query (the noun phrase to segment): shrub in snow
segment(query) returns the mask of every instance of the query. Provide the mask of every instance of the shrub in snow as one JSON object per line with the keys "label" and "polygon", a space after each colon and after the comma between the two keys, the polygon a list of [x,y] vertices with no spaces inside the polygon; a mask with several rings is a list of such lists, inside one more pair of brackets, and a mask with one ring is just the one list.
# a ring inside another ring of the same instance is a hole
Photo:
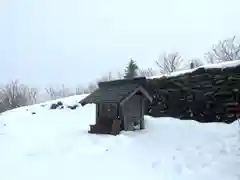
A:
{"label": "shrub in snow", "polygon": [[51,105],[50,109],[56,109],[60,106],[59,105],[54,103],[54,104]]}
{"label": "shrub in snow", "polygon": [[71,106],[69,106],[67,107],[73,110],[77,108],[78,106],[79,105],[75,105]]}
{"label": "shrub in snow", "polygon": [[60,106],[62,106],[64,104],[60,101],[59,101],[56,103]]}
{"label": "shrub in snow", "polygon": [[56,103],[51,104],[50,109],[57,109],[58,108],[63,109],[64,107],[62,102],[60,101],[59,101]]}
{"label": "shrub in snow", "polygon": [[29,88],[29,87],[23,84],[19,84],[19,82],[18,81],[14,81],[0,88],[0,112],[2,112],[16,108],[36,103],[37,97],[37,90],[33,88]]}

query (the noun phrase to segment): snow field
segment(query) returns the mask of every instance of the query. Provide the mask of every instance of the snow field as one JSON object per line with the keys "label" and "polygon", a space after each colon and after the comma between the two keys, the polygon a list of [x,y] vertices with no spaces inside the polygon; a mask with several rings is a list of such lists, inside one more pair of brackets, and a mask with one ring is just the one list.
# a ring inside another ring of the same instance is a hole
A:
{"label": "snow field", "polygon": [[[165,180],[203,180],[201,179],[210,180],[214,179],[223,180],[239,180],[240,176],[240,136],[239,127],[237,122],[229,125],[215,123],[203,124],[193,121],[182,121],[171,118],[153,118],[146,116],[146,129],[141,131],[131,132],[123,132],[117,136],[88,134],[89,124],[93,124],[95,120],[95,109],[94,105],[79,106],[75,111],[67,108],[62,109],[50,110],[50,104],[58,101],[53,101],[36,105],[20,108],[3,113],[0,117],[0,180],[17,180],[21,179],[28,180],[51,180],[55,179],[62,180],[77,180],[82,179],[93,180],[97,179],[112,180],[135,180],[156,180],[162,179]],[[69,98],[61,99],[65,106],[69,105],[73,105],[80,101],[84,96],[74,96]]]}

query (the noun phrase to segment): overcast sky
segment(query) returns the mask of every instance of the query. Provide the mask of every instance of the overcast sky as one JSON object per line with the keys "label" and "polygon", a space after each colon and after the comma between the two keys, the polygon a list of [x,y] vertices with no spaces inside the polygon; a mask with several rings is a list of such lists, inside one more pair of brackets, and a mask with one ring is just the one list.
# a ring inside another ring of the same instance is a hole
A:
{"label": "overcast sky", "polygon": [[234,35],[240,36],[240,26],[238,22],[240,15],[239,9],[240,5],[240,0],[207,0],[0,0],[0,63],[1,73],[0,80],[2,84],[18,78],[22,82],[39,86],[47,86],[51,84],[64,84],[69,85],[84,84],[93,81],[112,70],[122,69],[127,64],[129,55],[138,62],[140,67],[150,67],[154,65],[154,61],[164,52],[178,51],[183,55],[185,59],[196,58],[201,58],[205,52],[211,48],[212,44],[217,42],[222,39],[230,37]]}

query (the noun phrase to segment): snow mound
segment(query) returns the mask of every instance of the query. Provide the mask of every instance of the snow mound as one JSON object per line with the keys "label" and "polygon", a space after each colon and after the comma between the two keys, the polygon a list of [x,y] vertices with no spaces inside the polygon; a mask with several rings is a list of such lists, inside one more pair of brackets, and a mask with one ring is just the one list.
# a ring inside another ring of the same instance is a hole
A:
{"label": "snow mound", "polygon": [[[75,110],[66,107],[75,105],[87,95],[81,95],[47,102],[31,106],[23,107],[6,112],[0,115],[0,180],[17,180],[21,179],[28,180],[51,180],[55,179],[62,180],[77,180],[81,179],[94,180],[113,180],[131,180],[135,179],[142,180],[160,180],[179,180],[183,179],[200,180],[210,180],[214,179],[223,180],[229,179],[234,180],[239,180],[240,176],[239,170],[240,166],[240,138],[238,123],[236,122],[228,125],[215,123],[201,124],[194,121],[182,121],[171,118],[153,118],[146,116],[146,129],[141,131],[131,132],[122,132],[119,136],[87,134],[89,124],[93,124],[95,120],[95,105],[78,106]],[[50,109],[51,105],[61,101],[64,108],[60,109]]]}

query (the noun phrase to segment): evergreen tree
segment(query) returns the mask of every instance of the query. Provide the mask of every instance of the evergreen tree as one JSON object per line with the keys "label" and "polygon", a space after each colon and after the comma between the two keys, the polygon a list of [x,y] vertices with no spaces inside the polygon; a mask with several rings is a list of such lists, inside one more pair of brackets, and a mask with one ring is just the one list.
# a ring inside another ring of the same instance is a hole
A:
{"label": "evergreen tree", "polygon": [[136,62],[132,59],[130,59],[130,61],[128,65],[125,69],[125,73],[124,78],[126,79],[130,79],[135,77],[138,76],[138,72],[137,72],[139,68],[138,67]]}

